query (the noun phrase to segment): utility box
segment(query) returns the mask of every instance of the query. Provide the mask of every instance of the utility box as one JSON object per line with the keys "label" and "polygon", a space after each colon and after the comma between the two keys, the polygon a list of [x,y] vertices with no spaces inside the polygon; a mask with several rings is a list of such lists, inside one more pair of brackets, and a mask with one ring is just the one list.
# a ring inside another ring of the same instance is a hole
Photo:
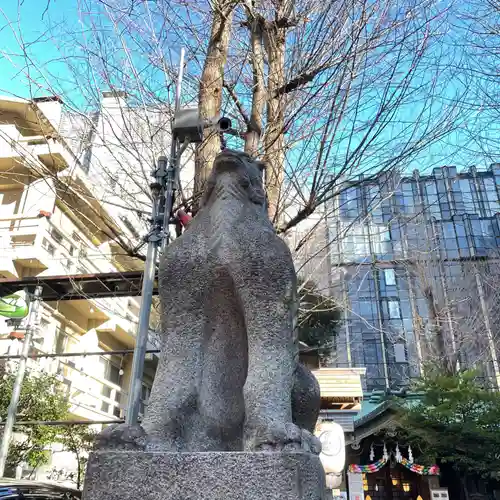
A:
{"label": "utility box", "polygon": [[187,142],[192,143],[200,143],[203,139],[203,127],[200,120],[198,107],[195,108],[186,108],[180,109],[175,113],[172,130],[173,130],[174,139],[176,139],[181,143]]}

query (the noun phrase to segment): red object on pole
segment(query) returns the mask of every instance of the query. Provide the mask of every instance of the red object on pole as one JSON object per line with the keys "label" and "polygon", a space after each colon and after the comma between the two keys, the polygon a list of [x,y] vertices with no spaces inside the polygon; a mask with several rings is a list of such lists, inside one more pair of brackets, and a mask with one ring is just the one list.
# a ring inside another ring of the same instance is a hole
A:
{"label": "red object on pole", "polygon": [[182,225],[184,227],[185,227],[189,224],[193,217],[187,214],[182,210],[179,210],[177,213],[177,217]]}

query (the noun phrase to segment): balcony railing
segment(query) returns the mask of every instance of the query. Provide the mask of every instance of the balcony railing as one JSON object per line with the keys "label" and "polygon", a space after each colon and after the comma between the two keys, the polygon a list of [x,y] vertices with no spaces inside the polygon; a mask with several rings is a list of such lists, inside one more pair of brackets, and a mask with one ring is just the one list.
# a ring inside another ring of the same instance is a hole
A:
{"label": "balcony railing", "polygon": [[82,274],[89,273],[110,272],[114,270],[112,265],[104,259],[99,263],[105,265],[97,265],[96,255],[92,255],[90,250],[81,244],[81,238],[79,242],[67,235],[59,228],[54,225],[48,218],[42,215],[24,214],[20,213],[5,217],[0,216],[0,237],[3,241],[2,249],[15,254],[21,253],[23,258],[36,258],[40,249],[44,250],[51,259],[51,265],[57,259],[68,273],[80,270]]}
{"label": "balcony railing", "polygon": [[28,164],[34,161],[39,161],[49,168],[55,168],[59,170],[66,167],[72,163],[73,159],[71,155],[64,145],[52,138],[43,136],[22,136],[19,132],[15,125],[7,124],[2,124],[0,127],[0,158],[6,159],[13,158],[25,158]]}
{"label": "balcony railing", "polygon": [[[47,217],[28,214],[15,214],[8,217],[0,217],[0,245],[4,259],[0,259],[0,265],[5,267],[0,270],[0,274],[4,273],[7,277],[18,278],[12,262],[19,262],[25,267],[42,270],[49,269],[51,274],[56,275],[79,274],[91,274],[115,271],[114,267],[104,256],[100,258],[97,249],[88,248],[80,237],[75,239],[66,234],[62,229],[55,226]],[[135,336],[137,316],[131,313],[128,303],[131,299],[112,299],[100,298],[91,301],[94,308],[102,311],[107,315],[120,319],[120,327]],[[137,311],[139,306],[135,303]]]}
{"label": "balcony railing", "polygon": [[[96,356],[90,356],[77,366],[73,361],[62,358],[41,358],[29,360],[29,367],[33,370],[42,370],[47,373],[55,375],[66,388],[66,393],[69,400],[71,413],[86,419],[94,419],[104,417],[111,419],[123,419],[123,410],[127,397],[127,392],[120,386],[96,374]],[[41,349],[35,348],[34,352],[39,355],[44,353]]]}

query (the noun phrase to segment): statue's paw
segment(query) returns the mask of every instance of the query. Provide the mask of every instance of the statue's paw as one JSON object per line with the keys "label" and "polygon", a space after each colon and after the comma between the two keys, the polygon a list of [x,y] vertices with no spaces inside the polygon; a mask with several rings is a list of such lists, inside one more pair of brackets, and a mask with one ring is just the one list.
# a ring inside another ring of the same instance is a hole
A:
{"label": "statue's paw", "polygon": [[146,451],[151,452],[177,452],[178,448],[176,444],[173,439],[168,439],[164,436],[160,437],[153,435],[147,437],[146,446]]}
{"label": "statue's paw", "polygon": [[302,449],[318,456],[321,452],[322,446],[320,440],[310,432],[308,430],[302,429]]}
{"label": "statue's paw", "polygon": [[289,451],[304,451],[319,454],[321,450],[321,444],[317,438],[309,432],[299,427],[292,423],[281,425],[276,425],[256,427],[246,432],[245,443],[245,449],[251,451]]}
{"label": "statue's paw", "polygon": [[140,425],[118,424],[114,424],[104,429],[96,438],[95,445],[95,450],[130,450],[141,451],[145,449],[146,443],[146,434],[144,430]]}

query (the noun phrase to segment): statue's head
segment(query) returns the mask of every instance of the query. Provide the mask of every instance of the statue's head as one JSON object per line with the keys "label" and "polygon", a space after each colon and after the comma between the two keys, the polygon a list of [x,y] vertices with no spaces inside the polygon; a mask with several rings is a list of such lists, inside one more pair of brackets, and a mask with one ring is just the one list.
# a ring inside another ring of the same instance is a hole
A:
{"label": "statue's head", "polygon": [[263,176],[264,164],[254,159],[249,155],[243,152],[226,149],[217,155],[214,162],[213,169],[209,178],[207,184],[203,198],[202,205],[206,205],[210,201],[220,196],[233,196],[241,200],[247,200],[254,204],[264,207],[266,202],[265,192],[263,186]]}

